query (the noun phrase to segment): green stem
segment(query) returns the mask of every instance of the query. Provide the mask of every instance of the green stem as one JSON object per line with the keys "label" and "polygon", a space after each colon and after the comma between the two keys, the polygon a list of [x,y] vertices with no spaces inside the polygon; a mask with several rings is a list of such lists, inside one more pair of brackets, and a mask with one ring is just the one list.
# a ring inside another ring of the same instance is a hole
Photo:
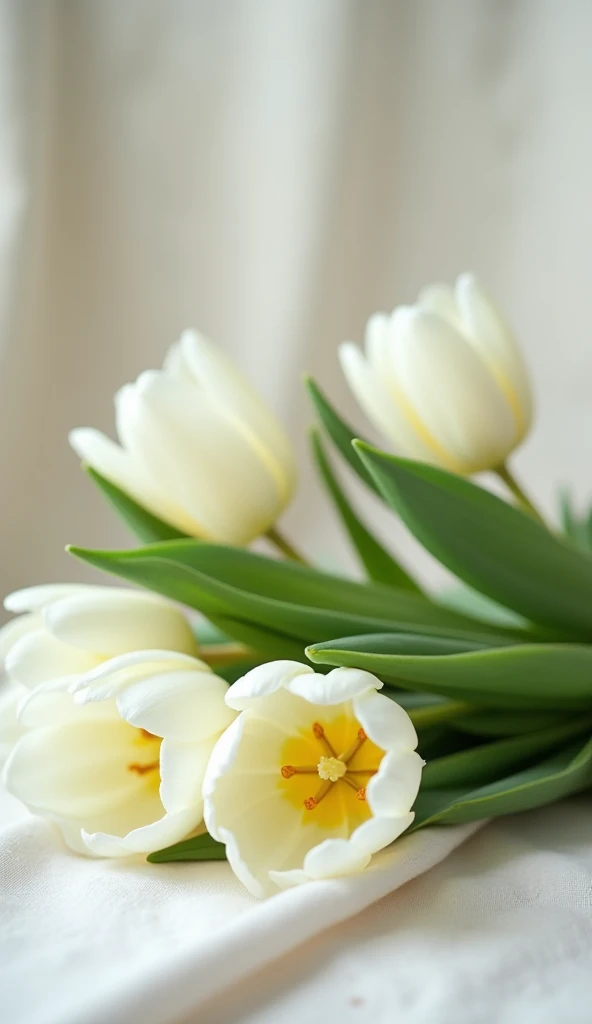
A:
{"label": "green stem", "polygon": [[408,709],[407,712],[413,723],[417,727],[421,728],[434,725],[452,719],[469,714],[475,711],[474,706],[464,702],[458,701],[448,701],[448,702],[429,707],[414,709]]}
{"label": "green stem", "polygon": [[290,560],[303,565],[308,565],[307,561],[276,527],[272,527],[264,534],[270,542],[283,554]]}
{"label": "green stem", "polygon": [[502,463],[493,470],[504,483],[508,489],[522,507],[526,511],[542,525],[547,526],[544,519],[528,497],[508,467],[506,463]]}
{"label": "green stem", "polygon": [[202,645],[199,649],[199,658],[204,661],[213,668],[220,667],[224,667],[238,662],[245,661],[258,656],[254,650],[240,643],[229,642],[231,643],[212,645]]}

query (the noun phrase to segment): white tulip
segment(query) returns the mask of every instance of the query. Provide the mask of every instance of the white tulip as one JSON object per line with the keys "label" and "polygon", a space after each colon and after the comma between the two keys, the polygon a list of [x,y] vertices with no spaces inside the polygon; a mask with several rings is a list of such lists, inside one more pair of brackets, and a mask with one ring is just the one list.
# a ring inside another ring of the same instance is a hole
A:
{"label": "white tulip", "polygon": [[529,383],[524,364],[512,334],[482,286],[472,274],[459,276],[454,289],[444,285],[434,285],[421,293],[415,306],[396,308],[392,315],[376,314],[367,324],[364,353],[350,341],[340,347],[340,362],[351,389],[372,424],[387,437],[399,455],[435,464],[462,475],[501,467],[511,451],[522,441],[531,423],[532,407]]}
{"label": "white tulip", "polygon": [[29,612],[0,631],[0,647],[4,648],[6,671],[26,693],[19,701],[18,720],[24,731],[15,741],[4,768],[5,787],[33,811],[58,823],[68,844],[78,851],[103,856],[121,856],[152,851],[182,839],[202,822],[202,784],[209,755],[220,734],[235,717],[223,700],[228,685],[192,654],[197,647],[182,613],[159,597],[104,587],[36,587],[11,595],[6,604],[12,610]]}
{"label": "white tulip", "polygon": [[340,668],[323,675],[300,663],[282,661],[258,666],[230,687],[225,698],[228,706],[241,712],[213,749],[204,784],[204,819],[210,834],[226,845],[227,858],[237,877],[257,897],[309,880],[352,873],[365,869],[373,854],[394,841],[413,821],[412,807],[419,787],[423,762],[416,752],[417,738],[412,722],[404,710],[392,700],[377,693],[383,684],[368,671]]}
{"label": "white tulip", "polygon": [[70,432],[70,444],[82,459],[156,515],[187,534],[228,543],[245,544],[266,532],[275,522],[291,498],[295,482],[295,466],[290,444],[281,426],[229,359],[199,334],[187,330],[168,353],[161,371],[144,371],[135,383],[125,386],[115,397],[118,445],[94,429],[80,428]]}

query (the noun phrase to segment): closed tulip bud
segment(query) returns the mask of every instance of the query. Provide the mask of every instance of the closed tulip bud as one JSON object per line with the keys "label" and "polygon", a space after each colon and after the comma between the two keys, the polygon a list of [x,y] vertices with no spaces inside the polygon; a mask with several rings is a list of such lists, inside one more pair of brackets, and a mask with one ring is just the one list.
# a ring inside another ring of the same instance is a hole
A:
{"label": "closed tulip bud", "polygon": [[386,436],[398,454],[442,467],[463,475],[500,467],[524,438],[531,423],[532,407],[529,383],[524,364],[512,334],[486,292],[473,275],[459,276],[454,289],[438,284],[423,291],[413,307],[398,307],[391,315],[377,314],[367,324],[364,354],[354,343],[345,343],[340,350],[341,365],[353,393],[373,425]]}
{"label": "closed tulip bud", "polygon": [[290,444],[281,426],[230,360],[200,335],[188,330],[170,350],[160,371],[146,371],[132,384],[126,385],[115,397],[118,445],[95,429],[81,428],[71,431],[70,444],[83,460],[149,510],[187,535],[234,544],[245,544],[268,531],[292,497],[295,481],[295,466]]}

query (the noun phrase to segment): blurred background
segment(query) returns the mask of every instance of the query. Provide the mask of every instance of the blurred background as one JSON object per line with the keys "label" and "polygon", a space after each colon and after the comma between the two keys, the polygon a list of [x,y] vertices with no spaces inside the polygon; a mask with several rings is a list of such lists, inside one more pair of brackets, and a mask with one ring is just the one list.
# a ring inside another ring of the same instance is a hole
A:
{"label": "blurred background", "polygon": [[[285,423],[299,454],[301,489],[282,525],[303,549],[332,567],[351,564],[332,513],[314,482],[305,433],[311,414],[299,379],[311,371],[334,401],[365,434],[372,434],[345,387],[336,359],[338,342],[360,339],[369,314],[413,299],[421,286],[475,269],[505,310],[523,345],[534,382],[539,420],[513,464],[526,487],[549,512],[557,480],[570,482],[581,501],[592,493],[592,346],[590,341],[592,121],[592,4],[584,0],[0,0],[0,589],[83,577],[87,572],[63,552],[67,541],[102,547],[128,546],[132,541],[82,472],[65,439],[71,426],[91,424],[113,434],[112,393],[144,368],[156,366],[184,326],[196,326],[231,353]],[[358,495],[366,514],[408,560],[417,557],[410,541],[368,495]],[[420,557],[423,577],[434,574],[427,557]]]}

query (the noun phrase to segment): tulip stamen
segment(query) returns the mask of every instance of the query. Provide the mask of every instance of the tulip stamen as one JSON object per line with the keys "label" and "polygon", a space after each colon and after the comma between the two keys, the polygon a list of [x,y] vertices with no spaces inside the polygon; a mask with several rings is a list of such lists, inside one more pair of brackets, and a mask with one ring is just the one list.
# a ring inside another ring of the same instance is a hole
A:
{"label": "tulip stamen", "polygon": [[352,744],[345,752],[339,755],[339,759],[343,761],[347,764],[355,755],[363,745],[367,738],[367,736],[363,728],[360,727],[358,731],[356,740]]}
{"label": "tulip stamen", "polygon": [[138,775],[141,776],[158,769],[160,765],[158,761],[143,764],[141,763],[132,763],[127,766],[129,771]]}
{"label": "tulip stamen", "polygon": [[314,722],[312,728],[313,734],[315,737],[323,747],[330,757],[337,758],[342,761],[344,758],[339,758],[334,748],[327,738],[323,726],[318,722]]}
{"label": "tulip stamen", "polygon": [[288,779],[292,777],[296,774],[317,774],[317,766],[313,765],[309,766],[303,766],[295,767],[291,765],[284,765],[281,769],[281,774],[283,778]]}
{"label": "tulip stamen", "polygon": [[334,784],[330,780],[326,780],[321,786],[317,792],[312,796],[304,800],[304,805],[307,810],[312,810],[318,806],[318,805],[329,792]]}

